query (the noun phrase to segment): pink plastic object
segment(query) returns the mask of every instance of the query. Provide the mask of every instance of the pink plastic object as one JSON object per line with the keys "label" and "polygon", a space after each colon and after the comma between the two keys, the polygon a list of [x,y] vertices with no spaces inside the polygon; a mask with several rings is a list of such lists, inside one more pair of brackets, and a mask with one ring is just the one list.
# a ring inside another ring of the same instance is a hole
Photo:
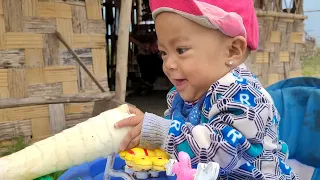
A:
{"label": "pink plastic object", "polygon": [[173,166],[173,170],[172,168],[173,173],[175,173],[177,177],[177,180],[194,180],[194,176],[196,172],[196,169],[192,169],[191,165],[191,161],[189,156],[187,153],[183,152],[179,152],[178,157],[178,162],[176,162]]}

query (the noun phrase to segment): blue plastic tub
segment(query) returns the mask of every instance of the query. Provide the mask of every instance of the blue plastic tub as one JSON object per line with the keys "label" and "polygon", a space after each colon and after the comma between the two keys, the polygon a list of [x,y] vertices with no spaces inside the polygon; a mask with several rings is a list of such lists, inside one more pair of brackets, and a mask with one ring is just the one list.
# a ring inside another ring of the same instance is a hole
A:
{"label": "blue plastic tub", "polygon": [[[75,166],[66,171],[58,180],[103,180],[104,176],[105,169],[107,161],[107,158],[100,158],[92,162],[79,165],[80,166]],[[124,160],[123,160],[118,156],[117,155],[115,159],[114,167],[113,169],[117,170],[122,171],[125,164]],[[165,172],[161,172],[159,178],[150,178],[147,180],[174,180],[177,178],[173,177],[170,177],[166,176]],[[114,177],[110,179],[113,180],[122,180],[122,178],[116,178]]]}

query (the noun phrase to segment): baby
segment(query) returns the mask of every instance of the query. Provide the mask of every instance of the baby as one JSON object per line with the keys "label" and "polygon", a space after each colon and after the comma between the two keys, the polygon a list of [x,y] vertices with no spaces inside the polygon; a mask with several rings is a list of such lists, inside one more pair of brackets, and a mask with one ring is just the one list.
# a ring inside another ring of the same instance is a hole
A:
{"label": "baby", "polygon": [[168,109],[165,113],[165,118],[149,113],[144,113],[132,106],[129,111],[137,116],[122,121],[115,125],[118,128],[129,126],[134,126],[122,143],[121,150],[129,149],[136,146],[147,148],[162,148],[172,156],[177,157],[179,151],[183,151],[189,154],[193,165],[200,163],[217,162],[221,167],[219,175],[220,179],[299,179],[285,163],[288,156],[288,148],[286,144],[278,139],[278,127],[280,118],[275,107],[272,99],[253,74],[245,67],[244,62],[251,50],[257,50],[258,40],[258,24],[252,0],[150,0],[150,4],[158,37],[158,45],[163,61],[163,71],[175,87],[167,94]]}

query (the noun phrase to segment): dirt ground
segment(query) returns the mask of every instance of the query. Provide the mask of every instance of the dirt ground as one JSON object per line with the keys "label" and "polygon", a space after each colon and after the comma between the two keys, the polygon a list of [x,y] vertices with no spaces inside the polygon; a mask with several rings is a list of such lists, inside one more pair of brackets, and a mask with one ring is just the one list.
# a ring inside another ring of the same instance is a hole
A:
{"label": "dirt ground", "polygon": [[149,94],[144,96],[135,95],[131,95],[126,98],[126,102],[130,103],[136,106],[142,110],[144,112],[148,112],[156,114],[160,116],[163,116],[164,110],[165,112],[167,106],[166,103],[166,95],[168,91],[153,91]]}

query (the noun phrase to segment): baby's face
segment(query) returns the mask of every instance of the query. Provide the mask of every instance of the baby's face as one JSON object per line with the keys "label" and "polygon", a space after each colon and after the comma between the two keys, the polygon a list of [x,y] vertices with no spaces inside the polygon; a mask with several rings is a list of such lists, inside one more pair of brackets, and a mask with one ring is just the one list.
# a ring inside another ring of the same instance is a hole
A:
{"label": "baby's face", "polygon": [[156,30],[158,37],[159,48],[163,61],[163,71],[177,89],[181,96],[186,101],[193,101],[199,99],[209,89],[210,85],[218,80],[228,73],[232,69],[225,64],[229,62],[228,58],[230,54],[230,48],[229,37],[227,37],[220,32],[215,30],[205,28],[179,15],[172,13],[160,13],[156,19]]}

